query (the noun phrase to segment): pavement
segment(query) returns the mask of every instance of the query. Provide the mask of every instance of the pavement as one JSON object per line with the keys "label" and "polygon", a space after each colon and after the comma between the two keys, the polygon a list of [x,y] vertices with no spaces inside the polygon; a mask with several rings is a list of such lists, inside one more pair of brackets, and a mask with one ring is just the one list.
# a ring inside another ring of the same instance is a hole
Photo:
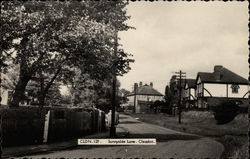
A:
{"label": "pavement", "polygon": [[[116,157],[123,158],[133,158],[137,157],[142,158],[188,158],[220,158],[224,150],[224,146],[220,143],[211,139],[196,135],[184,133],[176,131],[155,125],[142,122],[135,119],[128,115],[120,114],[120,122],[116,130],[117,138],[157,138],[157,145],[145,146],[138,145],[136,146],[80,146],[77,145],[77,139],[62,142],[47,144],[16,147],[3,148],[3,158],[23,156],[30,158],[40,158],[44,157],[49,158],[58,158],[62,157],[67,158],[94,158],[112,158]],[[101,133],[83,137],[85,138],[108,138],[109,132]]]}

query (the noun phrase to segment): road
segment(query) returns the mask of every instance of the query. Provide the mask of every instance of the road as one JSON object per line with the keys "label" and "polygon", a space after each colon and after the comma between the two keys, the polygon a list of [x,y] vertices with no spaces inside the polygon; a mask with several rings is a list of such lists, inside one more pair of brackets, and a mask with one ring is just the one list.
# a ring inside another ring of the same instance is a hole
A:
{"label": "road", "polygon": [[221,155],[224,149],[223,145],[211,139],[191,134],[183,133],[162,127],[155,125],[142,122],[135,119],[130,116],[121,114],[120,117],[120,122],[117,131],[118,137],[123,138],[157,138],[157,145],[135,146],[79,146],[74,149],[70,150],[58,151],[45,154],[30,156],[25,157],[38,158],[46,157],[49,158],[57,158],[61,157],[68,158],[82,158],[80,157],[89,158],[125,158],[123,157],[130,158],[155,158],[153,157],[162,158],[171,158],[169,157],[178,158],[219,158]]}

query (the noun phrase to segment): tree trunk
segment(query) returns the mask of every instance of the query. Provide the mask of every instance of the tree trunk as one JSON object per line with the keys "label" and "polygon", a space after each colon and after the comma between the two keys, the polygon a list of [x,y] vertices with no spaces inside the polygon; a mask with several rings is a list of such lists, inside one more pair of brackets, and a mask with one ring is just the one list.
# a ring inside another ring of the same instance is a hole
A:
{"label": "tree trunk", "polygon": [[53,84],[55,80],[61,71],[61,67],[59,68],[58,68],[56,72],[52,78],[49,82],[49,84],[48,82],[45,88],[44,83],[44,77],[42,77],[42,74],[40,78],[41,80],[40,79],[41,84],[40,82],[41,86],[40,84],[41,88],[39,98],[39,106],[41,110],[45,104],[45,100],[47,93],[48,95],[49,90]]}
{"label": "tree trunk", "polygon": [[42,110],[45,104],[45,100],[46,94],[43,93],[45,92],[41,92],[41,95],[39,95],[39,109]]}
{"label": "tree trunk", "polygon": [[[28,75],[21,74],[18,82],[15,89],[12,100],[10,103],[9,107],[11,108],[15,108],[19,107],[19,102],[23,99],[24,95],[25,89],[28,83],[31,78],[31,77],[32,76]],[[22,71],[21,73],[23,73]]]}
{"label": "tree trunk", "polygon": [[41,111],[42,109],[45,104],[44,88],[44,77],[42,76],[42,72],[40,75],[40,86],[39,101],[39,107]]}

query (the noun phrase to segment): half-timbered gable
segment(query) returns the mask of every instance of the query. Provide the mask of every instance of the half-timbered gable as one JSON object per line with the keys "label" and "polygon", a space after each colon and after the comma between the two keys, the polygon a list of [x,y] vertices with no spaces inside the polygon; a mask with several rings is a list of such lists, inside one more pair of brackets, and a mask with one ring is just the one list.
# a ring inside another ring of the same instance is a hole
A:
{"label": "half-timbered gable", "polygon": [[210,100],[213,98],[244,99],[248,99],[247,95],[249,92],[249,81],[233,72],[222,66],[218,65],[214,67],[214,72],[210,73],[206,72],[200,72],[197,74],[196,83],[197,87],[196,90],[197,102],[197,106],[200,108],[207,108],[208,104],[208,97]]}

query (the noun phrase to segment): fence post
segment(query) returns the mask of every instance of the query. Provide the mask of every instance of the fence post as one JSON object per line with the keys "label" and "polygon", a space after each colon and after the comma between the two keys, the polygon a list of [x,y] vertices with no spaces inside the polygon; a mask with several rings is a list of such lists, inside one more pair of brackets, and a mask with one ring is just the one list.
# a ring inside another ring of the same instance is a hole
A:
{"label": "fence post", "polygon": [[43,143],[47,143],[48,137],[49,126],[50,114],[50,109],[47,114],[45,116],[44,128]]}
{"label": "fence post", "polygon": [[102,111],[98,109],[99,111],[99,118],[98,116],[99,120],[98,119],[99,123],[99,125],[98,123],[99,127],[99,132],[101,132],[102,124]]}

